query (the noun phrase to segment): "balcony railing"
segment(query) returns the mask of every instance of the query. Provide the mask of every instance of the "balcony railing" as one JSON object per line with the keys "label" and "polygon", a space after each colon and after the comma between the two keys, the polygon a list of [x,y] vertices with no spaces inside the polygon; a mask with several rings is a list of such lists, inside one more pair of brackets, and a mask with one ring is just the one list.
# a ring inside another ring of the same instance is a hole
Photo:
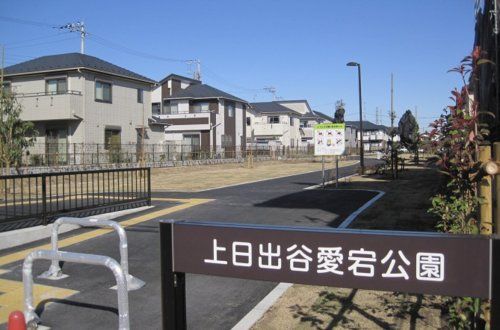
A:
{"label": "balcony railing", "polygon": [[83,118],[83,100],[82,93],[78,91],[69,90],[63,93],[38,92],[28,93],[16,93],[15,95],[19,102],[23,107],[21,118],[28,121],[59,120],[64,119],[69,120]]}
{"label": "balcony railing", "polygon": [[63,95],[67,94],[76,95],[82,95],[81,91],[69,90],[68,90],[64,92],[42,92],[22,93],[13,93],[13,94],[16,98],[33,97],[46,96]]}

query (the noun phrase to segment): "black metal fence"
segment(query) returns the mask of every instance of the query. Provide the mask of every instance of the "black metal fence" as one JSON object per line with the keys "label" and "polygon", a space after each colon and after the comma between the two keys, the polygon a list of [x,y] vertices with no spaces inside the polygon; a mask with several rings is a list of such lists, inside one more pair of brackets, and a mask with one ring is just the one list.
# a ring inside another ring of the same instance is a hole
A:
{"label": "black metal fence", "polygon": [[151,201],[150,168],[134,168],[132,169],[119,169],[86,171],[0,176],[0,232],[15,229],[39,225],[46,225],[60,215],[67,214],[89,215],[144,205],[150,205]]}
{"label": "black metal fence", "polygon": [[[313,146],[299,146],[291,147],[283,146],[249,145],[243,147],[227,146],[218,146],[210,148],[201,148],[200,146],[180,144],[137,144],[83,144],[79,143],[49,144],[37,143],[24,153],[21,162],[21,166],[51,166],[74,165],[136,164],[143,160],[148,163],[193,160],[224,159],[245,158],[249,156],[260,157],[278,157],[297,158],[313,156],[314,152]],[[357,150],[349,149],[345,154],[351,154]]]}

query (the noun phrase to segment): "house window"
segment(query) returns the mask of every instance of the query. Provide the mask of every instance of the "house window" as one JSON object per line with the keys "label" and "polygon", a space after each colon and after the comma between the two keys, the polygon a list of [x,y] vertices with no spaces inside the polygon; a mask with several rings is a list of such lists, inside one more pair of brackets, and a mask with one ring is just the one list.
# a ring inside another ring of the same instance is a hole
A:
{"label": "house window", "polygon": [[47,79],[46,81],[45,90],[46,94],[62,94],[67,92],[67,82],[66,78],[58,78],[56,79]]}
{"label": "house window", "polygon": [[163,114],[178,114],[178,104],[176,103],[171,103],[168,101],[164,101],[163,106]]}
{"label": "house window", "polygon": [[197,103],[192,106],[192,112],[194,113],[209,112],[209,104],[207,103]]}
{"label": "house window", "polygon": [[230,104],[229,104],[226,106],[228,117],[234,117],[234,106]]}
{"label": "house window", "polygon": [[249,126],[251,125],[251,118],[250,117],[246,117],[246,125]]}
{"label": "house window", "polygon": [[10,94],[12,90],[11,85],[11,83],[9,82],[3,82],[2,88],[2,92],[5,94]]}
{"label": "house window", "polygon": [[161,103],[157,102],[159,103],[152,103],[152,114],[155,115],[160,115],[161,113]]}
{"label": "house window", "polygon": [[111,148],[115,149],[119,149],[121,146],[121,131],[120,129],[112,128],[106,128],[105,131],[105,142],[104,140],[105,145],[105,149],[108,150]]}
{"label": "house window", "polygon": [[294,118],[292,117],[290,117],[290,126],[294,126]]}
{"label": "house window", "polygon": [[111,83],[104,82],[100,81],[96,81],[95,84],[95,99],[96,101],[107,102],[111,103],[112,101],[112,87]]}
{"label": "house window", "polygon": [[143,103],[143,89],[137,89],[137,103]]}
{"label": "house window", "polygon": [[281,121],[280,120],[279,116],[269,116],[268,119],[268,123],[271,124],[277,124]]}

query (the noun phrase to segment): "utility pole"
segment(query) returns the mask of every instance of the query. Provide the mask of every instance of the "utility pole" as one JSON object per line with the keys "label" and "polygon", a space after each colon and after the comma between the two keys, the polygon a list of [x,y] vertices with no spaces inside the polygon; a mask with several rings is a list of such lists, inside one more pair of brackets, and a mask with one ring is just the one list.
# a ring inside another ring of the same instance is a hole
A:
{"label": "utility pole", "polygon": [[394,111],[394,104],[393,85],[393,75],[391,72],[391,109],[389,113],[390,118],[391,122],[391,135],[392,137],[392,132],[394,129],[394,121],[396,117],[396,115]]}
{"label": "utility pole", "polygon": [[380,108],[376,107],[376,124],[379,125],[379,109]]}
{"label": "utility pole", "polygon": [[3,94],[3,90],[4,74],[4,64],[5,52],[5,48],[3,44],[1,45],[2,49],[2,55],[0,71],[0,88],[2,88],[2,92]]}
{"label": "utility pole", "polygon": [[418,125],[418,110],[417,106],[414,107],[415,115],[415,119]]}
{"label": "utility pole", "polygon": [[[193,59],[195,60],[190,60],[184,61],[189,65],[188,69],[193,75],[193,79],[201,81],[201,61],[198,59]],[[194,70],[192,70],[192,65],[194,65],[196,66]]]}
{"label": "utility pole", "polygon": [[268,87],[264,87],[263,89],[268,92],[272,94],[273,95],[273,99],[276,100],[278,99],[276,93],[276,88],[273,86],[266,86]]}
{"label": "utility pole", "polygon": [[85,45],[85,38],[87,34],[87,33],[85,29],[85,25],[83,21],[79,21],[74,23],[69,23],[65,25],[58,27],[59,29],[63,30],[67,30],[70,32],[76,32],[80,33],[81,44],[80,45],[80,53],[84,55]]}

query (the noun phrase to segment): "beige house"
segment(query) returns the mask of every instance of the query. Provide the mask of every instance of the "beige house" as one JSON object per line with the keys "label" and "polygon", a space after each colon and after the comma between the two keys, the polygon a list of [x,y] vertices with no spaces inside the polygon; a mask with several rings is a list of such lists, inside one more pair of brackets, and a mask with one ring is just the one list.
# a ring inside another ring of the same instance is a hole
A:
{"label": "beige house", "polygon": [[300,132],[300,120],[301,114],[296,111],[286,107],[275,101],[273,102],[259,102],[250,104],[250,109],[247,113],[246,126],[247,124],[247,142],[259,146],[281,147],[281,146],[293,148],[298,147],[301,139]]}
{"label": "beige house", "polygon": [[[4,87],[12,92],[23,107],[21,119],[34,122],[38,135],[36,141],[37,147],[45,145],[46,153],[71,154],[70,144],[100,144],[103,152],[108,149],[110,141],[121,144],[136,143],[141,139],[143,128],[147,136],[148,128],[143,126],[151,115],[151,90],[155,84],[153,80],[95,57],[78,53],[69,53],[41,57],[5,68]],[[58,161],[65,163],[65,156]]]}

